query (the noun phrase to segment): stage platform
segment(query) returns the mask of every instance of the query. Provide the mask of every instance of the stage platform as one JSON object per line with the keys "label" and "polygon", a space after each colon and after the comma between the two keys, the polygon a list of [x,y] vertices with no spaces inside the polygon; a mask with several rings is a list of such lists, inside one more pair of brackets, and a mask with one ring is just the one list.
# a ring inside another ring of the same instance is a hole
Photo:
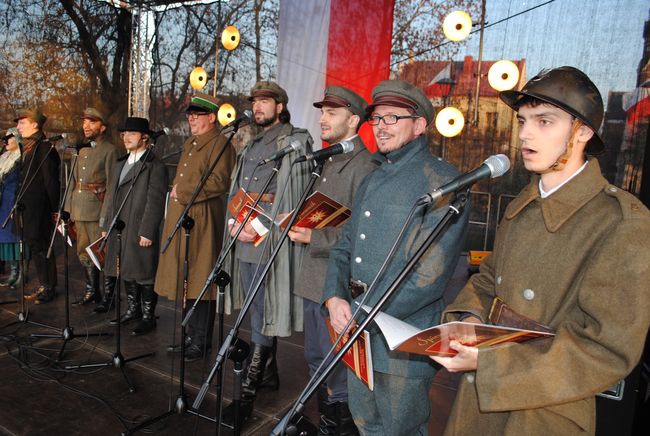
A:
{"label": "stage platform", "polygon": [[[167,346],[180,336],[180,307],[162,298],[157,308],[158,324],[156,331],[143,336],[131,336],[129,324],[122,330],[121,351],[125,359],[152,352],[156,355],[125,364],[124,370],[135,386],[135,392],[130,392],[121,370],[114,367],[68,370],[62,369],[67,365],[108,362],[115,351],[115,337],[90,337],[86,333],[114,333],[114,328],[107,323],[115,315],[93,314],[93,304],[81,307],[70,306],[70,323],[76,338],[67,342],[61,361],[54,362],[64,341],[60,339],[34,339],[29,336],[34,333],[56,334],[57,331],[18,321],[19,303],[0,305],[0,375],[0,434],[40,436],[67,435],[117,435],[145,420],[163,413],[172,407],[179,393],[178,380],[179,358],[166,352]],[[307,367],[303,355],[303,335],[298,333],[288,338],[279,338],[278,354],[281,387],[276,391],[260,390],[255,406],[254,416],[246,423],[242,435],[267,435],[289,408],[308,381]],[[432,408],[430,435],[441,434],[455,394],[457,377],[441,370],[431,391]],[[216,434],[216,424],[187,413],[180,415],[176,414],[137,433],[163,435],[197,435]],[[63,285],[59,285],[57,299],[44,305],[29,304],[29,320],[59,328],[65,325]],[[210,358],[186,364],[186,393],[190,406],[213,365],[217,347],[215,343]],[[83,271],[71,254],[70,269],[70,301],[81,295],[83,287]],[[204,415],[215,417],[216,389],[214,382],[200,409]],[[466,260],[461,258],[450,291],[451,296],[467,280]],[[232,399],[233,365],[229,360],[225,368],[224,398],[227,405]],[[0,287],[0,301],[17,300],[21,292]],[[313,422],[317,422],[317,405],[314,397],[307,405],[306,414]],[[33,264],[27,289],[37,286]],[[62,256],[58,256],[59,284],[63,283]],[[234,316],[225,316],[226,333],[235,320]],[[250,333],[246,324],[240,336],[248,341]],[[233,434],[229,429],[222,427],[221,435]]]}

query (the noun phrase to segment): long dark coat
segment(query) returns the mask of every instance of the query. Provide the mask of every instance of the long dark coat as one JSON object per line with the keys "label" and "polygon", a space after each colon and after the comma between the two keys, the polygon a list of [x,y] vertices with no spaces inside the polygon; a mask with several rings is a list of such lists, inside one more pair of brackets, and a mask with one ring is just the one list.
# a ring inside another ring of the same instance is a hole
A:
{"label": "long dark coat", "polygon": [[446,435],[558,435],[595,434],[595,394],[609,388],[631,371],[639,360],[650,319],[650,214],[638,199],[610,184],[602,177],[597,160],[591,160],[583,171],[556,192],[544,199],[539,196],[538,176],[509,204],[497,233],[493,252],[446,311],[445,321],[457,320],[459,313],[469,312],[486,321],[494,297],[498,296],[519,313],[551,327],[557,332],[554,338],[479,350],[477,371],[463,375]]}
{"label": "long dark coat", "polygon": [[[4,222],[10,211],[14,203],[18,184],[20,177],[21,160],[19,159],[8,173],[1,177],[0,178],[0,223]],[[7,226],[3,229],[0,228],[0,243],[13,243],[19,241],[14,231],[14,219],[9,219]]]}
{"label": "long dark coat", "polygon": [[[173,183],[176,187],[177,199],[170,199],[162,236],[164,242],[168,237],[204,173],[225,146],[226,148],[192,207],[189,211],[189,215],[194,221],[194,226],[191,231],[189,245],[189,269],[188,298],[196,299],[219,255],[225,224],[226,198],[236,154],[231,144],[226,145],[226,138],[215,128],[202,135],[190,137],[185,143]],[[179,296],[182,290],[183,276],[183,263],[185,248],[184,230],[181,228],[176,234],[168,248],[161,256],[157,274],[155,290],[160,295],[172,300]],[[211,297],[209,291],[205,297]]]}
{"label": "long dark coat", "polygon": [[[23,154],[23,163],[20,192],[24,192],[21,202],[25,207],[23,214],[24,238],[28,241],[38,241],[46,246],[54,227],[53,215],[58,209],[60,193],[60,182],[59,178],[60,158],[55,148],[44,136],[41,131],[29,138],[25,138],[25,142],[32,140],[36,142],[29,151]],[[20,234],[19,226],[15,226],[15,231]]]}
{"label": "long dark coat", "polygon": [[[120,276],[128,280],[152,280],[155,276],[160,248],[160,228],[163,218],[168,181],[167,168],[152,152],[144,163],[144,168],[136,181],[132,192],[120,214],[120,219],[126,223],[122,234]],[[141,158],[133,167],[120,184],[119,178],[123,167],[126,163],[128,155],[118,159],[112,172],[106,199],[105,214],[101,220],[105,231],[109,227],[131,184],[143,163]],[[105,265],[105,274],[115,276],[117,272],[117,232],[112,232],[107,245],[107,253]],[[140,235],[154,242],[149,248],[139,246]]]}

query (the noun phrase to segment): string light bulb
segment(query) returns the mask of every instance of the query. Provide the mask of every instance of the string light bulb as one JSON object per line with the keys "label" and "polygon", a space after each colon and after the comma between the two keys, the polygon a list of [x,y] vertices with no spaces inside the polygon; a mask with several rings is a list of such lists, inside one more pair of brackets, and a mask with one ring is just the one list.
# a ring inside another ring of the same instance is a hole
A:
{"label": "string light bulb", "polygon": [[191,87],[195,90],[201,90],[206,86],[207,82],[207,72],[202,66],[198,66],[192,70],[190,74],[190,83]]}
{"label": "string light bulb", "polygon": [[222,45],[226,50],[231,51],[237,48],[240,42],[240,33],[237,27],[231,25],[226,27],[222,33],[221,40]]}
{"label": "string light bulb", "polygon": [[228,103],[223,103],[219,108],[217,114],[217,118],[221,126],[225,126],[229,124],[236,119],[236,110],[232,105]]}
{"label": "string light bulb", "polygon": [[456,10],[447,15],[443,22],[443,32],[448,39],[455,42],[461,41],[469,36],[472,26],[472,18],[464,11],[460,10]]}
{"label": "string light bulb", "polygon": [[507,60],[501,60],[494,63],[490,68],[488,74],[488,81],[491,87],[498,91],[504,91],[513,89],[517,84],[519,80],[519,71],[517,66],[514,62]]}
{"label": "string light bulb", "polygon": [[436,115],[435,121],[435,125],[440,134],[446,137],[453,137],[459,134],[462,130],[464,126],[464,117],[459,109],[450,106],[443,109]]}

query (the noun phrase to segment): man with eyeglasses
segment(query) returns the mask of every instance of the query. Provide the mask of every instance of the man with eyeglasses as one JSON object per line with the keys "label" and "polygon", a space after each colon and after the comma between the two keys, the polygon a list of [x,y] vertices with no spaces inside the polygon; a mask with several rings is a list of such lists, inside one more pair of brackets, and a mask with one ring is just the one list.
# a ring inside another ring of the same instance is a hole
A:
{"label": "man with eyeglasses", "polygon": [[[305,246],[286,240],[282,246],[264,283],[257,293],[249,312],[251,323],[251,354],[243,380],[240,416],[242,423],[251,416],[258,388],[277,390],[280,385],[276,358],[277,336],[289,336],[294,328],[302,328],[302,298],[293,295],[292,288],[297,278]],[[293,143],[298,143],[304,152],[311,152],[312,138],[306,130],[294,127],[290,122],[287,92],[273,81],[259,81],[252,87],[248,100],[252,102],[254,122],[262,130],[238,155],[230,192],[231,198],[242,188],[252,195],[261,194],[263,186],[273,171],[273,163],[258,166],[259,162]],[[224,264],[232,279],[232,300],[234,308],[241,308],[245,296],[257,279],[281,233],[260,215],[257,220],[245,223],[232,252]],[[290,165],[298,155],[291,153],[283,157],[280,169],[261,198],[260,205],[270,217],[293,211],[308,182],[311,164]],[[227,425],[234,425],[234,408],[230,405],[224,409],[223,420]],[[253,243],[262,225],[270,231],[263,242],[257,246]],[[224,244],[228,244],[238,229],[233,216],[229,222],[230,233]]]}
{"label": "man with eyeglasses", "polygon": [[[372,125],[379,152],[375,156],[381,165],[365,178],[357,191],[352,209],[352,215],[344,227],[339,241],[330,252],[322,301],[335,331],[341,333],[357,308],[356,303],[365,298],[364,304],[374,306],[410,258],[445,214],[446,209],[437,204],[417,208],[392,260],[372,288],[368,289],[381,267],[417,199],[456,177],[459,173],[453,166],[431,154],[425,135],[426,128],[433,118],[434,110],[426,95],[409,83],[397,79],[380,82],[372,91],[373,102],[367,108],[368,122]],[[348,387],[350,411],[361,434],[378,435],[403,435],[426,434],[430,410],[428,392],[437,368],[427,357],[389,350],[381,333],[374,327],[370,329],[374,387],[373,392],[349,370]],[[430,248],[382,310],[420,329],[436,324],[443,309],[443,292],[456,266],[463,244],[469,209],[465,208],[464,212],[450,223],[434,245]]]}
{"label": "man with eyeglasses", "polygon": [[[184,143],[169,197],[162,237],[165,242],[204,174],[219,154],[226,148],[196,199],[188,214],[195,221],[189,239],[189,272],[187,293],[188,307],[194,303],[213,267],[220,251],[225,225],[226,199],[236,153],[231,144],[226,145],[226,137],[220,133],[217,123],[218,100],[211,95],[196,92],[186,110],[186,115],[192,136]],[[176,233],[165,253],[161,254],[155,281],[155,289],[158,294],[170,299],[183,298],[183,264],[185,256],[185,235],[182,229]],[[197,307],[188,325],[185,360],[189,362],[203,358],[211,347],[215,310],[215,291],[211,289]],[[167,351],[180,352],[180,346],[171,345]]]}

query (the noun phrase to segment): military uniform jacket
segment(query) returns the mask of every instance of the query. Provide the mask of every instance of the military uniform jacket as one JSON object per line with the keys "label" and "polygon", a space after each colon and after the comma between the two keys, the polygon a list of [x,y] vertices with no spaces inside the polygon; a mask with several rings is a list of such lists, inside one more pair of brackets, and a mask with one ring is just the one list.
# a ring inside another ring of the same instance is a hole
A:
{"label": "military uniform jacket", "polygon": [[[364,178],[377,167],[378,163],[367,150],[360,137],[358,135],[353,138],[354,149],[351,153],[332,156],[325,163],[320,177],[316,182],[313,190],[318,191],[332,198],[348,208],[352,207],[353,199],[358,187]],[[312,229],[311,240],[304,256],[298,280],[296,284],[294,293],[297,295],[320,304],[330,250],[338,240],[342,228],[327,227],[322,229]]]}
{"label": "military uniform jacket", "polygon": [[107,184],[119,153],[118,149],[103,135],[97,139],[95,147],[85,147],[80,150],[73,177],[66,201],[65,208],[70,214],[73,221],[99,221],[102,211],[103,204],[98,195],[88,190],[80,189],[78,184],[96,183],[105,185],[104,189],[108,189]]}
{"label": "military uniform jacket", "polygon": [[519,313],[551,327],[557,332],[554,338],[496,348],[479,350],[477,371],[463,376],[446,434],[455,435],[485,434],[492,435],[595,434],[595,394],[609,388],[633,369],[641,356],[650,316],[650,216],[647,209],[633,196],[609,184],[601,175],[596,159],[590,161],[583,171],[553,194],[543,199],[539,195],[538,176],[509,204],[497,233],[493,252],[446,311],[445,321],[457,319],[460,312],[471,313],[486,321],[493,297],[498,296]]}
{"label": "military uniform jacket", "polygon": [[[399,149],[386,155],[376,154],[382,165],[367,176],[357,191],[352,208],[352,216],[344,226],[339,240],[330,253],[322,302],[335,296],[348,300],[355,311],[348,287],[350,278],[370,284],[383,263],[417,199],[455,177],[459,174],[451,165],[431,154],[425,138],[419,137]],[[469,209],[467,207],[462,215],[453,221],[441,237],[426,253],[382,310],[419,328],[429,327],[438,320],[443,308],[443,292],[457,264],[463,244]],[[434,206],[418,207],[393,259],[364,304],[371,306],[376,303],[443,216],[448,208]],[[435,365],[428,357],[390,351],[378,328],[370,327],[374,371],[408,377],[427,378],[435,376]],[[359,301],[364,296],[358,296],[355,301]]]}
{"label": "military uniform jacket", "polygon": [[[283,244],[266,278],[265,285],[264,323],[261,333],[267,336],[290,336],[293,330],[302,330],[303,318],[302,298],[293,295],[293,289],[300,267],[305,248],[304,244],[295,244],[288,237]],[[309,179],[311,166],[307,163],[291,165],[296,156],[292,152],[284,157],[276,178],[277,191],[275,200],[268,211],[270,216],[275,216],[279,213],[290,212],[295,206],[306,188]],[[243,244],[236,243],[234,248],[224,262],[224,270],[230,274],[232,280],[231,293],[226,295],[225,309],[228,314],[232,308],[241,308],[247,291],[242,286],[239,268],[239,250]],[[303,150],[308,153],[312,150],[312,138],[306,130],[293,127],[289,122],[280,127],[273,152],[278,151],[296,141],[303,145]],[[231,196],[241,186],[246,187],[242,172],[244,160],[248,158],[249,144],[237,155],[237,164],[232,176]],[[272,249],[279,241],[282,232],[273,224],[269,235],[259,247],[266,251],[264,259]],[[224,239],[224,247],[228,245],[231,239],[228,233]],[[264,183],[263,177],[259,177],[259,182]]]}
{"label": "military uniform jacket", "polygon": [[[190,137],[183,146],[183,152],[179,161],[175,177],[172,184],[176,186],[177,199],[169,199],[167,212],[162,235],[162,244],[168,238],[184,208],[188,203],[203,174],[225,147],[225,150],[190,210],[189,215],[194,221],[194,226],[191,230],[189,246],[189,267],[188,298],[196,299],[217,260],[223,238],[226,200],[236,153],[225,137],[216,128],[202,135]],[[156,293],[173,300],[182,293],[185,240],[184,231],[181,227],[177,232],[167,250],[161,254],[155,282]],[[205,298],[215,297],[208,291]]]}
{"label": "military uniform jacket", "polygon": [[[163,218],[168,181],[167,169],[160,159],[152,151],[143,163],[144,156],[134,164],[120,183],[120,175],[129,155],[122,157],[114,164],[105,201],[105,215],[102,216],[103,230],[107,231],[141,167],[144,166],[120,214],[120,219],[126,224],[121,236],[120,259],[120,275],[125,280],[151,280],[155,277],[160,245],[160,229]],[[118,247],[116,231],[112,231],[108,243],[104,270],[107,275],[116,276]],[[150,247],[140,247],[140,235],[154,242]]]}

